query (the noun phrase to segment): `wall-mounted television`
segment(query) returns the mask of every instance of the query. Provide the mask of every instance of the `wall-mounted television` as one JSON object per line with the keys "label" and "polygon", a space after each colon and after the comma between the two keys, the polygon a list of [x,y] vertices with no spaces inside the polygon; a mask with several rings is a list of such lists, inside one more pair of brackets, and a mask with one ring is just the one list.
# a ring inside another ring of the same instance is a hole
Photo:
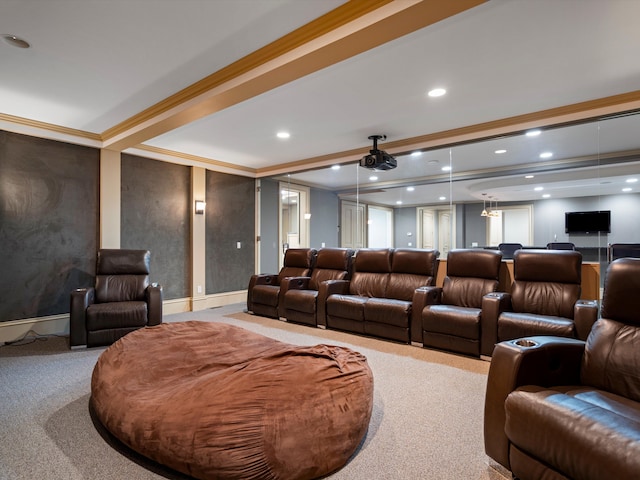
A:
{"label": "wall-mounted television", "polygon": [[611,211],[605,211],[566,212],[565,213],[565,233],[571,234],[572,233],[576,234],[580,233],[584,234],[601,233],[610,233],[610,229]]}

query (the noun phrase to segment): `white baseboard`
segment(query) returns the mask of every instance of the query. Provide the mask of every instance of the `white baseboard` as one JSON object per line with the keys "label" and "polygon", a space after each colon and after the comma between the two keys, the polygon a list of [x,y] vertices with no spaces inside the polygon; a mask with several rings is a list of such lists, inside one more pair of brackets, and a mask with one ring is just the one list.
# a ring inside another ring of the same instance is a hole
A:
{"label": "white baseboard", "polygon": [[69,335],[69,314],[62,314],[52,316],[24,319],[2,322],[0,322],[0,343],[14,342],[21,339],[29,334],[30,332],[39,335]]}
{"label": "white baseboard", "polygon": [[[0,322],[0,343],[14,342],[21,339],[31,333],[39,335],[69,335],[69,314],[56,315]],[[238,303],[246,302],[247,290],[234,291],[191,298],[172,299],[163,301],[163,315],[201,310]]]}

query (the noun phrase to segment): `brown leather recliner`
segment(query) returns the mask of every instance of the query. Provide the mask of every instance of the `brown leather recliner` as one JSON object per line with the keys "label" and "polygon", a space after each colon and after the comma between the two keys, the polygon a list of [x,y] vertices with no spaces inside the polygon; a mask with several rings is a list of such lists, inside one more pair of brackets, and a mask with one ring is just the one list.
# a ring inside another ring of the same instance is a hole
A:
{"label": "brown leather recliner", "polygon": [[291,248],[286,250],[284,257],[283,266],[278,274],[259,274],[251,276],[247,293],[247,309],[255,314],[275,318],[284,317],[284,312],[282,298],[285,292],[281,285],[282,281],[288,277],[310,277],[318,250],[309,248]]}
{"label": "brown leather recliner", "polygon": [[611,263],[606,273],[601,317],[594,325],[586,341],[557,337],[542,336],[504,342],[496,346],[491,362],[486,392],[484,422],[485,451],[489,456],[508,469],[519,479],[640,479],[640,350],[638,346],[640,329],[640,259],[624,258]]}
{"label": "brown leather recliner", "polygon": [[329,295],[326,302],[327,327],[389,339],[410,344],[411,313],[414,291],[421,286],[434,285],[437,273],[439,252],[435,250],[409,249],[361,249],[356,252],[353,275],[351,281],[329,281],[329,288],[342,289],[342,293]]}
{"label": "brown leather recliner", "polygon": [[326,326],[325,304],[327,296],[333,293],[329,280],[349,280],[352,272],[352,262],[354,250],[341,248],[323,248],[318,251],[315,265],[310,277],[290,277],[285,280],[287,284],[283,298],[284,316],[289,321],[315,326]]}
{"label": "brown leather recliner", "polygon": [[504,292],[489,294],[484,302],[481,322],[482,354],[490,356],[494,345],[501,341],[534,335],[550,335],[586,339],[598,314],[598,307],[595,301],[580,300],[582,257],[579,251],[559,250],[526,249],[516,251],[514,255],[514,278],[510,295]]}
{"label": "brown leather recliner", "polygon": [[77,289],[71,292],[70,309],[70,347],[85,345],[91,347],[109,345],[128,333],[146,326],[159,325],[162,321],[162,287],[156,284],[149,284],[150,262],[150,252],[146,250],[100,249],[97,256],[95,287]]}
{"label": "brown leather recliner", "polygon": [[481,356],[481,321],[483,297],[488,293],[495,292],[498,287],[502,254],[495,250],[459,249],[450,251],[447,256],[447,274],[444,279],[442,287],[423,287],[417,290],[413,302],[412,325],[412,342],[423,345],[470,355]]}

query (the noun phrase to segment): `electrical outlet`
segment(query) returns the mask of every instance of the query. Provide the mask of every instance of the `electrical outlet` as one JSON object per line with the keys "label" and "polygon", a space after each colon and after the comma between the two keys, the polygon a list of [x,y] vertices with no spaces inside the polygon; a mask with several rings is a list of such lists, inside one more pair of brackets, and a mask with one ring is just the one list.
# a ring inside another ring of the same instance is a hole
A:
{"label": "electrical outlet", "polygon": [[241,249],[241,242],[237,242],[236,247],[238,248],[236,249]]}
{"label": "electrical outlet", "polygon": [[203,286],[199,285],[197,287],[197,293],[202,293],[202,287]]}

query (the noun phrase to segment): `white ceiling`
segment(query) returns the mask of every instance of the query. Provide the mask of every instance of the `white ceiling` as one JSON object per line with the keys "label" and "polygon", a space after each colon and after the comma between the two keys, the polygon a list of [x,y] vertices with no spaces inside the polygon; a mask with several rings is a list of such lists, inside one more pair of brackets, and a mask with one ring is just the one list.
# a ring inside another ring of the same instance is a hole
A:
{"label": "white ceiling", "polygon": [[[264,172],[293,172],[313,166],[352,162],[370,148],[369,134],[386,134],[389,145],[410,143],[408,139],[640,90],[640,29],[640,0],[491,0],[486,3],[256,95],[143,142],[148,147],[213,161],[247,175],[262,176]],[[22,127],[30,120],[100,135],[181,90],[347,2],[331,0],[0,0],[0,33],[16,35],[32,43],[31,49],[18,49],[0,41],[0,114],[5,114],[0,128],[14,128],[7,116],[19,117]],[[533,198],[523,177],[524,170],[537,170],[537,179],[557,196],[593,194],[595,177],[599,193],[606,193],[602,181],[619,182],[640,169],[633,157],[625,156],[625,167],[588,166],[576,158],[640,149],[640,122],[635,116],[588,125],[548,130],[534,140],[520,136],[431,151],[417,158],[398,156],[398,169],[380,173],[376,184],[368,180],[371,171],[346,164],[337,172],[326,170],[293,174],[292,180],[338,190],[347,197],[357,189],[359,197],[374,202],[393,205],[400,199],[407,205],[435,201],[441,196],[467,202],[486,193],[506,201]],[[553,161],[581,170],[547,172],[551,163],[537,158],[542,150],[554,151]],[[427,98],[427,90],[439,86],[448,89],[446,97]],[[439,167],[451,163],[454,182],[450,185]],[[291,133],[291,138],[283,142],[274,135],[283,128]],[[403,187],[410,181],[418,186],[411,196]],[[389,148],[381,147],[395,154],[406,151],[405,147]],[[498,147],[509,150],[501,156],[493,153]],[[412,4],[417,0],[396,0],[395,4]]]}

